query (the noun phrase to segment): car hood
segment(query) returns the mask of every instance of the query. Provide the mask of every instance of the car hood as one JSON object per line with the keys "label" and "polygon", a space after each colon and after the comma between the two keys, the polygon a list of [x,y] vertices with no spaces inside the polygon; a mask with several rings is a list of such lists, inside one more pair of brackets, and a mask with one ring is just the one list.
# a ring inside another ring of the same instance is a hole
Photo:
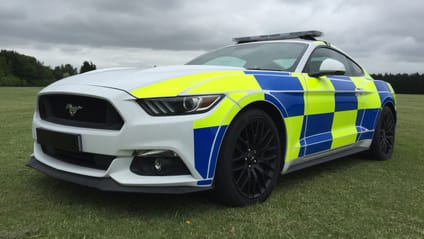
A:
{"label": "car hood", "polygon": [[[180,66],[175,66],[157,67],[148,69],[132,68],[114,68],[92,71],[82,74],[69,77],[56,82],[50,85],[47,89],[53,89],[58,87],[62,88],[68,86],[85,85],[103,87],[119,89],[130,93],[135,90],[164,81],[180,77],[198,74],[201,78],[203,73],[210,73],[220,74],[217,72],[226,72],[226,73],[234,71],[240,72],[246,70],[243,68],[233,67],[194,65],[182,65]],[[203,81],[207,81],[210,77],[205,76]],[[197,79],[196,83],[202,82],[202,79]]]}

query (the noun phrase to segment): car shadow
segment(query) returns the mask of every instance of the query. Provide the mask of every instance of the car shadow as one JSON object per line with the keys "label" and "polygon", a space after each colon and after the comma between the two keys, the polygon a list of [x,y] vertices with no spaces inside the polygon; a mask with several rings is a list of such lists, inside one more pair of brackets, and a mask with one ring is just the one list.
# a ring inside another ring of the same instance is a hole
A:
{"label": "car shadow", "polygon": [[[106,208],[115,209],[120,211],[137,212],[148,214],[157,215],[157,213],[167,213],[200,208],[207,210],[225,209],[226,207],[218,202],[214,197],[213,191],[207,191],[184,194],[155,194],[133,193],[107,192],[58,180],[43,175],[39,175],[32,178],[30,183],[34,186],[34,190],[40,190],[36,195],[51,203],[75,205],[76,204],[99,210]],[[357,155],[353,155],[310,167],[281,176],[274,190],[279,192],[288,190],[289,188],[296,187],[302,182],[313,180],[323,174],[334,173],[340,173],[340,171],[346,171],[350,168],[361,164],[365,164],[370,161],[363,159]]]}

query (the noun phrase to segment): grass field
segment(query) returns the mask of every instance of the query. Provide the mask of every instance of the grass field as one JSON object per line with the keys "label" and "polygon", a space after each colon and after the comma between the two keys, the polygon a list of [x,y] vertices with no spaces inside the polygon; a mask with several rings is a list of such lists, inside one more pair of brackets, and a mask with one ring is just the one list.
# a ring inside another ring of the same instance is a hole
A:
{"label": "grass field", "polygon": [[344,158],[280,177],[278,184],[270,198],[264,203],[244,208],[227,208],[217,203],[206,193],[183,195],[158,195],[107,193],[54,180],[24,166],[32,150],[31,121],[37,88],[0,88],[0,238],[228,238],[415,238],[424,238],[424,132],[424,96],[398,95],[398,124],[395,151],[392,160],[381,162],[363,159],[359,156]]}

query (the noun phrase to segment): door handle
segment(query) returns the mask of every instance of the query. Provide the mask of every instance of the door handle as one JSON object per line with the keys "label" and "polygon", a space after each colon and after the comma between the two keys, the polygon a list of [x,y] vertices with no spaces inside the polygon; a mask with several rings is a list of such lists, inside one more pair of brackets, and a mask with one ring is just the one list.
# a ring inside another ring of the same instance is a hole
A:
{"label": "door handle", "polygon": [[362,88],[355,88],[355,95],[358,96],[364,93],[364,89]]}

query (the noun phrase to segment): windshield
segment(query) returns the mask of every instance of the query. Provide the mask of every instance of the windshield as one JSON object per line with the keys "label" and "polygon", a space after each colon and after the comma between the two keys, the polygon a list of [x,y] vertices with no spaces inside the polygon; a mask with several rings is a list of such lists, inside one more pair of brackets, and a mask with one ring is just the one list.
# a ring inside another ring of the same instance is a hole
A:
{"label": "windshield", "polygon": [[307,44],[301,43],[276,42],[272,43],[241,44],[227,47],[202,55],[187,63],[187,65],[213,65],[224,66],[243,67],[247,69],[262,70],[290,71],[294,71],[300,59],[307,47]]}

